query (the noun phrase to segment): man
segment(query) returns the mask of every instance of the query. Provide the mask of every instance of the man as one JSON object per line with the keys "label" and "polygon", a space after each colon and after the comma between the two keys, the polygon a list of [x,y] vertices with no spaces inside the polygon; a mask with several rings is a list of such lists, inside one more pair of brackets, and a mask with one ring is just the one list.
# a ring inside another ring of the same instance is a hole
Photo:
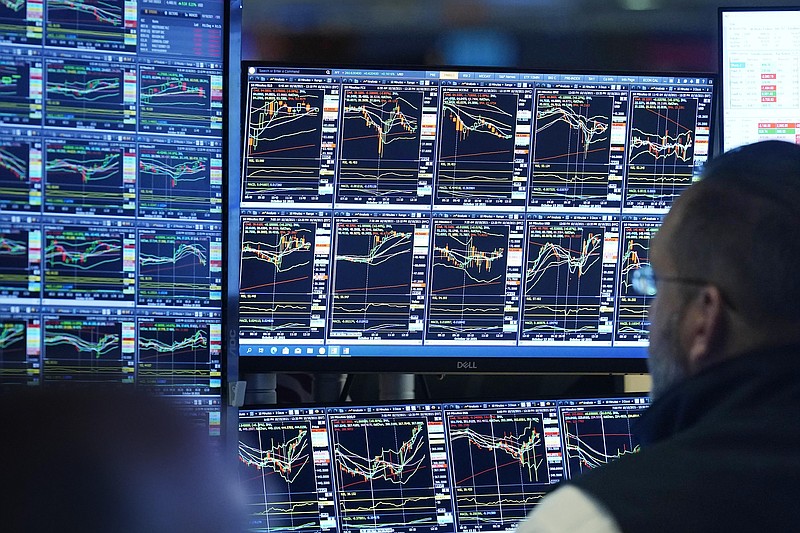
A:
{"label": "man", "polygon": [[723,155],[707,164],[703,179],[688,189],[672,207],[650,249],[651,272],[644,268],[638,285],[656,296],[650,308],[649,366],[653,381],[651,408],[640,418],[641,451],[568,482],[546,498],[516,532],[721,531],[793,531],[800,523],[800,250],[800,146],[773,140],[746,146]]}

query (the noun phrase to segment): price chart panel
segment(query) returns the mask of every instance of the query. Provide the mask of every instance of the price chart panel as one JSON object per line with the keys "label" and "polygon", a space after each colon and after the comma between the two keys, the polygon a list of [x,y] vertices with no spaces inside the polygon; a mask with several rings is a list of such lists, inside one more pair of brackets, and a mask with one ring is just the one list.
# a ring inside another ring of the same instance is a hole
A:
{"label": "price chart panel", "polygon": [[555,400],[541,402],[450,404],[443,405],[447,431],[457,531],[512,531],[517,525],[563,477],[558,421]]}
{"label": "price chart panel", "polygon": [[539,89],[536,93],[533,135],[534,150],[531,160],[531,183],[529,199],[531,207],[547,209],[598,209],[619,208],[621,201],[628,104],[628,92],[609,88],[605,90],[564,89]]}
{"label": "price chart panel", "polygon": [[244,217],[241,230],[242,244],[240,294],[239,306],[241,334],[251,339],[274,340],[290,340],[321,344],[324,338],[328,297],[332,220],[322,213],[297,214],[289,216]]}
{"label": "price chart panel", "polygon": [[453,517],[449,488],[445,435],[441,409],[434,405],[414,405],[416,406],[330,408],[328,417],[335,483],[337,494],[340,531],[350,533],[367,529],[395,532],[431,532],[452,529]]}
{"label": "price chart panel", "polygon": [[641,293],[635,290],[641,267],[650,265],[649,254],[651,241],[661,225],[661,218],[656,216],[645,217],[623,216],[620,237],[620,267],[619,271],[617,312],[618,320],[615,330],[616,343],[635,344],[647,343],[649,338],[648,330],[650,323],[648,317],[648,308],[654,296]]}
{"label": "price chart panel", "polygon": [[432,162],[433,158],[438,92],[435,87],[393,83],[345,85],[342,90],[340,162],[336,185],[336,205],[369,205],[373,204],[430,205],[433,174]]}
{"label": "price chart panel", "polygon": [[599,215],[528,215],[526,231],[526,250],[523,307],[520,342],[551,343],[580,341],[611,344],[614,324],[614,300],[619,237],[619,217]]}
{"label": "price chart panel", "polygon": [[0,123],[10,125],[38,124],[42,118],[43,88],[43,69],[41,57],[34,55],[32,50],[22,51],[9,57],[0,55]]}
{"label": "price chart panel", "polygon": [[337,526],[332,471],[332,458],[328,442],[329,429],[324,409],[311,408],[290,410],[246,410],[239,414],[239,475],[242,487],[248,499],[249,515],[248,530],[265,533],[274,531],[315,532],[337,531]]}
{"label": "price chart panel", "polygon": [[93,136],[85,135],[81,140],[68,137],[46,139],[44,154],[44,210],[48,213],[72,213],[82,215],[131,215],[135,212],[136,196],[136,146],[133,136],[103,135],[98,134]]}
{"label": "price chart panel", "polygon": [[219,313],[214,311],[205,313],[156,310],[148,316],[137,318],[137,384],[161,394],[204,394],[219,393],[221,386],[222,329],[219,319]]}
{"label": "price chart panel", "polygon": [[425,298],[425,285],[427,280],[430,220],[417,214],[393,214],[383,213],[359,214],[338,211],[334,217],[333,260],[328,338],[347,339],[353,342],[397,342],[421,344],[424,326]]}
{"label": "price chart panel", "polygon": [[42,142],[36,130],[22,129],[0,128],[0,211],[18,211],[35,213],[40,211],[42,199]]}
{"label": "price chart panel", "polygon": [[98,314],[44,313],[42,322],[43,358],[43,381],[48,384],[64,385],[78,383],[134,383],[135,370],[135,323],[129,310],[118,315]]}
{"label": "price chart panel", "polygon": [[571,478],[625,456],[635,453],[639,450],[639,443],[632,428],[634,421],[647,409],[648,401],[644,396],[638,398],[567,400],[561,401],[558,408],[566,478]]}
{"label": "price chart panel", "polygon": [[516,343],[523,258],[524,220],[517,215],[453,214],[436,213],[433,219],[431,261],[432,265],[429,292],[427,338],[429,342],[468,342]]}
{"label": "price chart panel", "polygon": [[520,89],[513,83],[498,83],[475,84],[453,82],[453,86],[447,85],[442,87],[439,135],[438,167],[435,205],[492,206],[524,206],[527,184],[527,152],[530,146],[531,108],[532,91]]}
{"label": "price chart panel", "polygon": [[109,50],[129,52],[136,52],[137,0],[45,0],[46,9],[45,44],[49,46],[93,49],[98,51]]}
{"label": "price chart panel", "polygon": [[31,312],[33,308],[25,307],[16,313],[0,313],[0,382],[9,386],[26,386],[39,384],[41,377],[41,321],[39,316]]}
{"label": "price chart panel", "polygon": [[42,41],[43,31],[43,0],[9,0],[0,3],[0,43],[7,44],[40,45]]}
{"label": "price chart panel", "polygon": [[12,222],[12,217],[2,216],[0,220],[0,298],[16,305],[27,304],[38,304],[41,295],[42,283],[42,234],[40,225],[32,222]]}
{"label": "price chart panel", "polygon": [[699,172],[708,157],[709,149],[711,95],[687,91],[651,91],[645,92],[633,91],[631,97],[631,122],[629,138],[628,167],[624,207],[629,210],[656,209],[667,210],[675,199],[690,185],[699,178]]}
{"label": "price chart panel", "polygon": [[334,158],[339,120],[339,87],[329,83],[275,83],[267,76],[259,77],[248,88],[247,108],[245,112],[245,144],[243,149],[242,200],[243,204],[331,206],[333,193]]}

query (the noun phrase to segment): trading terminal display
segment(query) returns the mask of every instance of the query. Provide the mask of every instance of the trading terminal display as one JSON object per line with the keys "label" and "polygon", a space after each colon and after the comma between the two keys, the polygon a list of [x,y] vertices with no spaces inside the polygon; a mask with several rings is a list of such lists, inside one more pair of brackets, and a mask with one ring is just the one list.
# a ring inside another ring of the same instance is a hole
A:
{"label": "trading terminal display", "polygon": [[560,482],[584,470],[637,451],[639,442],[631,435],[631,426],[649,404],[646,397],[586,399],[326,407],[242,409],[239,416],[239,478],[250,508],[249,531],[384,531],[388,533],[510,531]]}
{"label": "trading terminal display", "polygon": [[222,136],[223,25],[226,3],[216,0],[199,3],[152,0],[110,0],[106,1],[20,0],[0,4],[0,385],[63,385],[79,383],[115,383],[156,390],[197,411],[212,433],[218,433],[221,404]]}
{"label": "trading terminal display", "polygon": [[698,178],[709,153],[714,80],[710,77],[578,74],[299,67],[245,63],[243,94],[243,158],[240,203],[239,279],[229,285],[239,300],[239,354],[243,356],[502,357],[572,356],[644,358],[648,341],[646,312],[650,297],[633,292],[630,279],[647,260],[649,242],[675,198]]}

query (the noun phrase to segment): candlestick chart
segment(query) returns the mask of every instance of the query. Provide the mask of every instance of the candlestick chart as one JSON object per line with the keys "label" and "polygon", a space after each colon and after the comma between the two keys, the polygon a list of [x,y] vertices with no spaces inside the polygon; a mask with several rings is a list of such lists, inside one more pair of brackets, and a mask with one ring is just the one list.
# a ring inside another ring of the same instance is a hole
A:
{"label": "candlestick chart", "polygon": [[530,196],[531,205],[566,207],[579,206],[615,206],[608,203],[609,181],[613,165],[611,147],[612,116],[616,104],[614,95],[574,93],[565,91],[552,93],[541,92],[536,95],[535,114]]}
{"label": "candlestick chart", "polygon": [[136,52],[136,30],[135,19],[131,21],[126,20],[126,2],[122,0],[54,0],[46,2],[46,45],[90,48],[96,50],[114,50]]}
{"label": "candlestick chart", "polygon": [[133,246],[133,239],[123,231],[111,229],[96,229],[76,226],[68,227],[54,227],[46,226],[45,231],[43,255],[44,273],[44,297],[57,299],[133,301],[135,284],[134,267],[123,260],[123,251],[126,246]]}
{"label": "candlestick chart", "polygon": [[[412,291],[412,285],[424,278],[424,270],[413,266],[413,240],[416,227],[412,224],[388,221],[342,220],[335,225],[334,260],[329,334],[337,336],[391,338],[396,334],[406,338],[410,332],[412,303],[425,304],[420,291]],[[421,337],[421,331],[417,331],[417,337]]]}
{"label": "candlestick chart", "polygon": [[287,201],[318,198],[320,185],[320,169],[322,165],[322,110],[325,94],[323,90],[312,90],[253,87],[251,91],[247,112],[246,137],[242,191],[244,200],[253,199]]}
{"label": "candlestick chart", "polygon": [[418,90],[367,90],[347,89],[342,93],[343,111],[341,157],[341,166],[337,181],[337,197],[346,201],[366,202],[394,201],[400,198],[407,202],[413,202],[417,197],[417,182],[420,163],[420,131],[423,102],[423,93]]}
{"label": "candlestick chart", "polygon": [[460,92],[443,90],[439,134],[438,167],[435,202],[445,204],[467,204],[480,203],[500,205],[510,204],[516,190],[514,156],[515,137],[518,110],[523,97],[519,94],[470,91]]}
{"label": "candlestick chart", "polygon": [[136,69],[122,62],[90,61],[69,61],[61,59],[46,59],[45,112],[45,124],[49,126],[76,127],[105,130],[128,131],[136,131],[136,117],[135,102],[126,97],[126,91],[136,83]]}
{"label": "candlestick chart", "polygon": [[217,85],[216,76],[200,69],[183,69],[160,67],[141,67],[139,75],[139,116],[140,132],[210,136],[221,128],[221,115],[222,97]]}
{"label": "candlestick chart", "polygon": [[54,213],[64,213],[120,215],[133,213],[136,194],[134,169],[135,147],[134,143],[120,143],[112,146],[104,142],[69,141],[51,140],[46,143],[44,202],[45,210]]}
{"label": "candlestick chart", "polygon": [[406,417],[396,419],[365,416],[346,420],[330,419],[336,483],[339,489],[339,517],[344,531],[354,531],[366,528],[386,528],[401,530],[411,527],[435,527],[437,523],[437,506],[426,421],[418,417]]}
{"label": "candlestick chart", "polygon": [[517,296],[509,297],[507,291],[519,291],[519,286],[508,287],[510,273],[519,272],[519,265],[509,263],[510,251],[519,249],[521,239],[511,237],[513,224],[477,221],[470,222],[454,221],[434,221],[432,256],[432,273],[430,282],[428,338],[471,338],[504,339],[510,304]]}
{"label": "candlestick chart", "polygon": [[273,417],[268,414],[240,418],[238,451],[241,486],[249,496],[250,530],[257,531],[319,532],[335,528],[335,508],[333,504],[330,458],[327,446],[324,415],[299,414],[288,417]]}
{"label": "candlestick chart", "polygon": [[148,144],[139,143],[139,150],[137,184],[139,190],[138,211],[140,216],[192,219],[220,219],[222,215],[222,154],[219,148],[198,148],[186,146]]}
{"label": "candlestick chart", "polygon": [[459,531],[483,531],[515,523],[524,518],[541,499],[552,480],[549,472],[544,441],[543,414],[534,412],[501,414],[496,412],[475,410],[471,413],[458,411],[446,415],[454,490],[456,519]]}
{"label": "candlestick chart", "polygon": [[632,101],[628,170],[624,207],[639,207],[644,206],[668,208],[677,197],[692,183],[694,170],[695,137],[698,118],[698,98],[667,96],[635,96]]}
{"label": "candlestick chart", "polygon": [[246,220],[242,227],[242,242],[240,292],[240,315],[246,318],[241,327],[252,336],[285,338],[306,334],[314,336],[322,336],[324,328],[324,314],[317,318],[320,307],[324,308],[327,285],[328,268],[327,245],[321,262],[315,261],[317,230],[330,232],[330,225],[328,221],[308,219],[278,221],[278,220]]}
{"label": "candlestick chart", "polygon": [[601,332],[602,322],[607,319],[610,328],[613,316],[600,310],[613,305],[613,297],[614,263],[603,258],[606,234],[615,231],[615,224],[595,217],[595,221],[569,220],[531,220],[528,225],[521,338],[541,341],[606,338],[610,341],[611,330]]}

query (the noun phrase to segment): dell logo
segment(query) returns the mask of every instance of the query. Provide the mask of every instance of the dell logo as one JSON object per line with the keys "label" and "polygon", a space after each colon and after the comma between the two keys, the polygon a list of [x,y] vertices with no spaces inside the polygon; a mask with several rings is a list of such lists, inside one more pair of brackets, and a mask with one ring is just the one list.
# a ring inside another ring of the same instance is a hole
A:
{"label": "dell logo", "polygon": [[477,363],[474,361],[458,361],[457,364],[457,369],[477,369]]}

